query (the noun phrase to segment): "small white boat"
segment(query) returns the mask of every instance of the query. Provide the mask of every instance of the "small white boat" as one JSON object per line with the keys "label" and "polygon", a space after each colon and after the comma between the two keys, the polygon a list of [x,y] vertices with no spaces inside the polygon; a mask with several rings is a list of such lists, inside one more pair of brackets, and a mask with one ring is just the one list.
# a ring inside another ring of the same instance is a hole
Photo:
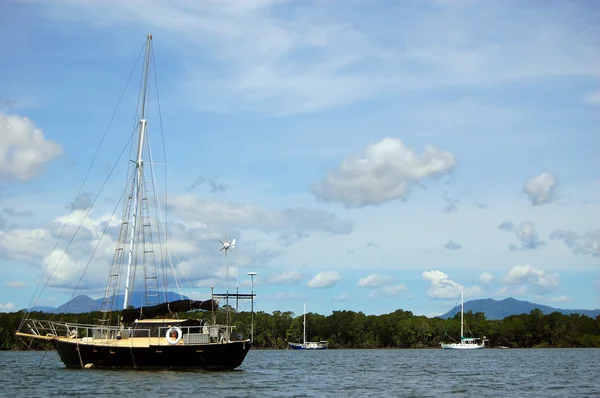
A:
{"label": "small white boat", "polygon": [[303,343],[296,343],[290,342],[288,343],[290,348],[296,350],[320,350],[328,348],[328,341],[308,342],[306,340],[306,304],[304,304],[304,319],[303,324],[304,328],[303,331]]}
{"label": "small white boat", "polygon": [[484,338],[464,337],[464,291],[461,290],[461,326],[460,341],[458,342],[447,343],[441,342],[440,344],[443,349],[466,350],[481,349],[485,347],[485,342],[488,340]]}

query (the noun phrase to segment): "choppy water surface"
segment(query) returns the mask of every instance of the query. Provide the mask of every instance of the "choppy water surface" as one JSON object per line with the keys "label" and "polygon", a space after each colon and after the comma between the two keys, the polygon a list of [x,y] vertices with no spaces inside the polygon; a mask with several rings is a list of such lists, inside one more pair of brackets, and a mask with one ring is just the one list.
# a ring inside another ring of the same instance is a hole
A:
{"label": "choppy water surface", "polygon": [[238,370],[225,372],[178,371],[69,370],[65,368],[55,352],[48,352],[42,364],[38,366],[44,354],[37,352],[0,352],[0,396],[77,396],[81,395],[110,396],[163,396],[260,397],[265,396],[284,397],[428,397],[451,396],[486,397],[600,397],[600,349],[486,349],[471,352],[439,350],[351,350],[289,351],[251,350],[242,366]]}

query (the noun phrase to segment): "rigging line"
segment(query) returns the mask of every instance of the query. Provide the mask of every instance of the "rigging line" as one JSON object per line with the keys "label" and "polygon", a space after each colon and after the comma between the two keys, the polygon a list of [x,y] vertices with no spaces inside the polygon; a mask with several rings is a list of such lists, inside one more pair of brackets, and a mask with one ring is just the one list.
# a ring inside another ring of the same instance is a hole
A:
{"label": "rigging line", "polygon": [[[156,93],[159,119],[161,135],[163,154],[165,174],[165,226],[168,222],[167,205],[167,165],[166,148],[164,138],[164,134],[162,116],[158,86],[157,70],[155,65],[154,50],[153,43],[150,44],[152,49],[151,54],[152,59],[155,82],[155,87]],[[165,238],[167,233],[165,229]]]}
{"label": "rigging line", "polygon": [[96,252],[100,245],[110,225],[110,222],[114,217],[123,197],[121,196],[110,217],[106,224],[106,226],[103,231],[97,243],[83,272],[69,301],[59,321],[60,323],[62,320],[64,315],[67,311],[82,281],[84,276],[88,269]]}
{"label": "rigging line", "polygon": [[[133,201],[136,181],[137,170],[134,168],[130,170],[131,174],[124,192],[123,198],[127,197],[128,203],[124,204],[123,215],[121,221],[126,220],[128,224],[124,231],[126,232],[121,236],[123,224],[122,223],[118,239],[123,246],[130,238],[129,233],[130,235],[129,223],[132,217],[132,206],[131,201]],[[123,274],[122,269],[125,262],[125,254],[124,250],[121,250],[118,258],[115,259],[118,272],[115,283],[112,287],[112,293],[108,291],[108,285],[104,299],[106,300],[109,294],[116,296],[122,284]],[[117,301],[113,299],[111,306],[111,313],[118,310],[116,305]]]}
{"label": "rigging line", "polygon": [[98,193],[89,207],[71,239],[64,250],[55,267],[48,279],[44,285],[34,305],[36,305],[45,289],[46,288],[61,262],[64,256],[87,218],[88,215],[111,176],[119,162],[122,156],[133,137],[135,131],[131,134],[129,139],[123,148],[117,159],[103,183]]}
{"label": "rigging line", "polygon": [[441,338],[443,339],[443,337],[447,336],[453,338],[450,336],[448,336],[447,332],[449,328],[450,324],[450,320],[453,319],[456,313],[456,310],[458,306],[459,296],[456,301],[455,305],[453,308],[453,312],[451,317],[447,320],[446,324],[446,328],[444,334],[445,335]]}
{"label": "rigging line", "polygon": [[[160,254],[161,264],[162,262],[161,271],[162,283],[164,290],[164,301],[168,302],[168,286],[166,274],[166,269],[165,265],[166,261],[166,257],[163,253],[163,245],[161,233],[160,223],[162,219],[162,213],[160,203],[160,196],[158,193],[158,185],[156,179],[156,175],[154,171],[154,165],[150,140],[149,138],[147,141],[147,149],[150,162],[150,173],[152,189],[155,193],[153,197],[156,201],[154,205],[154,211],[157,222],[157,228],[158,246]],[[156,261],[154,265],[156,272]],[[163,230],[166,231],[166,225]],[[166,244],[166,236],[165,238],[165,246]],[[158,274],[157,276],[157,283],[158,281]]]}
{"label": "rigging line", "polygon": [[39,364],[38,363],[38,367],[42,367],[41,366],[45,358],[47,353],[48,353],[49,349],[48,350],[47,346],[43,356],[42,357]]}
{"label": "rigging line", "polygon": [[[151,41],[151,56],[154,75],[156,96],[157,100],[158,112],[161,136],[164,166],[164,207],[165,205],[164,217],[165,250],[167,250],[168,234],[168,183],[167,162],[166,149],[164,137],[164,133],[161,108],[156,64],[154,54],[154,46]],[[165,291],[168,286],[168,278],[166,272],[166,268],[164,268],[163,274],[165,287]],[[161,249],[162,251],[162,244]]]}
{"label": "rigging line", "polygon": [[[79,198],[95,162],[99,152],[104,142],[117,111],[120,105],[133,75],[142,53],[143,53],[144,47],[141,48],[135,63],[131,71],[124,88],[116,105],[101,140],[93,157],[90,165],[87,171],[83,182],[80,187],[76,197],[71,207],[67,221],[63,226],[59,234],[59,236],[52,252],[54,252],[58,246],[71,215]],[[44,270],[36,288],[33,297],[34,297],[46,272],[51,260],[51,255],[45,265]],[[34,305],[30,305],[30,308]]]}

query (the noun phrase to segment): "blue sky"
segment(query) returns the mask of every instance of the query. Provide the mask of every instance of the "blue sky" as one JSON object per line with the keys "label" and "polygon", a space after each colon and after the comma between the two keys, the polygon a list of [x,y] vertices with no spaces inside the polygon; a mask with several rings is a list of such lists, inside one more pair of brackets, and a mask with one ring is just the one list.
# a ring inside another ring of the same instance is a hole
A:
{"label": "blue sky", "polygon": [[[234,1],[7,1],[0,8],[0,311],[14,311],[30,305],[46,263],[53,269],[69,239],[56,240],[66,220],[71,233],[81,221],[131,132],[137,90],[128,90],[71,216],[69,212],[148,32],[153,33],[158,86],[166,148],[170,243],[177,269],[191,281],[183,293],[206,299],[212,284],[218,290],[234,287],[237,266],[242,290],[250,287],[246,272],[255,271],[256,309],[269,312],[279,309],[301,313],[305,301],[309,311],[323,313],[347,309],[380,315],[399,308],[430,316],[449,311],[463,288],[467,299],[512,297],[563,308],[600,308],[600,165],[597,160],[600,143],[600,9],[594,1],[561,2],[439,0],[391,1],[302,1],[262,0]],[[69,299],[105,226],[119,224],[111,215],[124,181],[123,172],[109,181],[82,224],[85,234],[71,245],[37,304],[58,305]],[[101,298],[112,257],[114,236],[102,242],[78,293]],[[149,128],[157,163],[164,162],[156,100],[150,100]],[[226,236],[237,240],[227,271],[218,240]],[[126,169],[127,153],[120,163]]]}

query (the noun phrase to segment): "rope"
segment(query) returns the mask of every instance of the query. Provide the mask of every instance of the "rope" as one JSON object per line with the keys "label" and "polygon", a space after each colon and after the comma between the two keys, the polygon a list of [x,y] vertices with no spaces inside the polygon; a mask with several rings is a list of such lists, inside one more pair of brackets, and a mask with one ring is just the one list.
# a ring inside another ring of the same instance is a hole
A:
{"label": "rope", "polygon": [[[63,225],[60,232],[54,247],[52,253],[56,250],[75,207],[78,200],[88,179],[94,164],[111,126],[117,111],[121,103],[134,72],[144,49],[143,46],[139,53],[133,68],[128,78],[124,88],[116,105],[100,142],[93,157],[92,161],[85,175],[84,180],[80,187],[76,197],[72,204],[67,221]],[[37,298],[34,302],[35,296],[48,269],[52,256],[49,256],[43,271],[42,276],[39,280],[34,292],[32,299],[28,308],[33,308],[38,302],[47,284],[45,284]],[[28,311],[25,311],[25,315],[20,324],[19,329],[23,326],[24,322],[28,319]]]}
{"label": "rope", "polygon": [[456,341],[458,340],[456,340],[447,334],[447,332],[449,328],[450,320],[453,319],[456,313],[456,310],[458,306],[458,302],[459,298],[458,297],[454,307],[453,308],[453,312],[451,316],[446,323],[446,328],[443,335],[442,339],[443,341],[444,337],[449,337],[453,340]]}
{"label": "rope", "polygon": [[67,311],[82,281],[82,280],[86,273],[96,252],[110,225],[110,222],[114,217],[123,197],[121,196],[118,201],[113,212],[108,220],[104,229],[90,257],[89,261],[88,261],[84,270],[68,303],[64,311],[63,315],[61,315],[60,321],[62,321],[64,315]]}

